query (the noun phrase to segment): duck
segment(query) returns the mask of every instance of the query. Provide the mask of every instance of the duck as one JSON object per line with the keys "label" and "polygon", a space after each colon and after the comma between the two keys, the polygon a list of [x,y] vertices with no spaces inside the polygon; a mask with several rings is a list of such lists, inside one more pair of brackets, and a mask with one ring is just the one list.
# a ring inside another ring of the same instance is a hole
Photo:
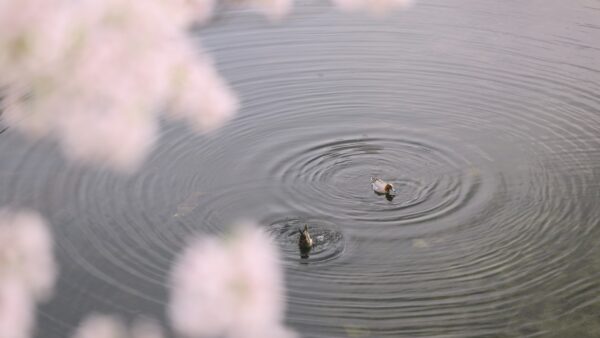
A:
{"label": "duck", "polygon": [[307,224],[305,224],[303,229],[299,229],[300,234],[299,239],[299,247],[301,254],[302,257],[304,258],[308,257],[308,253],[309,253],[313,246],[313,241],[308,230],[308,228]]}
{"label": "duck", "polygon": [[372,187],[375,193],[379,194],[383,194],[387,195],[392,196],[395,194],[395,190],[392,184],[389,183],[382,180],[382,179],[371,177],[371,179]]}

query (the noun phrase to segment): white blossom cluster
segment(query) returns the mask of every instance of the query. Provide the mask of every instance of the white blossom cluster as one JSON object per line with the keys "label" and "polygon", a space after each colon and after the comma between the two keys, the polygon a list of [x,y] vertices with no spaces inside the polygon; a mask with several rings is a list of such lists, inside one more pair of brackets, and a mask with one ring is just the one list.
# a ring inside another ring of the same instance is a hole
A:
{"label": "white blossom cluster", "polygon": [[[69,158],[107,166],[122,171],[133,171],[139,167],[155,142],[158,125],[158,114],[163,111],[167,117],[186,120],[200,131],[212,130],[228,120],[238,108],[236,97],[217,72],[210,57],[191,41],[188,30],[192,23],[204,23],[212,16],[216,6],[216,0],[0,0],[0,112],[7,124],[33,136],[51,135],[57,139]],[[342,10],[355,11],[365,9],[376,14],[384,14],[389,8],[409,6],[411,0],[332,0]],[[231,4],[254,7],[275,21],[284,17],[292,8],[292,0],[229,0]]]}
{"label": "white blossom cluster", "polygon": [[48,300],[52,294],[57,274],[57,267],[54,258],[52,237],[43,219],[35,213],[28,211],[15,211],[4,209],[0,211],[0,337],[15,338],[27,338],[31,336],[35,321],[36,303]]}
{"label": "white blossom cluster", "polygon": [[109,166],[119,170],[134,170],[139,166],[154,143],[158,124],[158,112],[165,111],[167,117],[187,120],[201,131],[214,129],[233,115],[237,108],[236,98],[217,72],[210,58],[199,51],[187,34],[187,29],[193,21],[202,22],[210,17],[214,4],[211,0],[162,0],[146,1],[124,0],[1,0],[0,5],[0,86],[3,116],[7,124],[34,136],[52,135],[57,139],[66,153],[72,158]]}
{"label": "white blossom cluster", "polygon": [[[176,261],[172,272],[170,290],[171,297],[168,312],[172,326],[182,337],[191,338],[225,337],[230,338],[295,338],[297,334],[283,325],[285,310],[285,290],[278,250],[268,235],[255,224],[242,224],[235,227],[230,237],[219,239],[215,237],[199,237],[192,242]],[[52,236],[46,224],[40,216],[28,211],[0,210],[0,338],[29,338],[34,335],[36,304],[47,300],[51,297],[58,272],[54,257]],[[73,338],[163,338],[162,327],[149,320],[137,321],[129,329],[119,317],[94,314],[87,317],[76,331]]]}
{"label": "white blossom cluster", "polygon": [[340,10],[350,12],[366,11],[372,15],[380,17],[386,15],[391,9],[404,9],[408,8],[414,4],[414,0],[331,0]]}
{"label": "white blossom cluster", "polygon": [[178,260],[172,272],[171,298],[168,312],[173,326],[185,337],[195,337],[260,338],[264,337],[281,338],[296,338],[294,333],[282,326],[285,310],[283,271],[279,263],[279,255],[278,250],[267,235],[254,224],[241,224],[229,238],[200,237],[191,243]]}
{"label": "white blossom cluster", "polygon": [[[200,51],[186,33],[192,23],[204,23],[213,15],[217,2],[212,0],[0,0],[0,114],[5,123],[33,137],[52,136],[57,140],[68,157],[122,171],[133,171],[139,167],[155,142],[160,112],[168,118],[185,120],[200,131],[208,131],[218,127],[232,116],[238,108],[237,99],[217,72],[210,57]],[[201,237],[193,241],[177,260],[172,272],[168,316],[175,331],[184,338],[224,337],[231,338],[295,338],[297,334],[283,325],[285,310],[285,290],[278,252],[271,240],[258,226],[245,224],[238,227],[229,238]],[[0,338],[30,338],[34,334],[36,305],[51,298],[58,272],[54,257],[52,236],[44,220],[36,212],[0,210]],[[130,328],[117,317],[96,314],[86,318],[74,334],[74,338],[163,338],[162,329],[152,321],[135,322]],[[340,9],[351,11],[366,10],[378,15],[396,7],[405,8],[413,2],[407,0],[332,0]],[[233,4],[253,7],[274,20],[279,20],[291,10],[292,0],[232,0]]]}

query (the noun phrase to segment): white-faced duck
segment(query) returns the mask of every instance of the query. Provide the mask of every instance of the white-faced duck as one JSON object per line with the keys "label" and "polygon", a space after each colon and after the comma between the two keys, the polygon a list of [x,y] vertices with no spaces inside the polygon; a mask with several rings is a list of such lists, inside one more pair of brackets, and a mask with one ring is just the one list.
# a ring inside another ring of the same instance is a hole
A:
{"label": "white-faced duck", "polygon": [[371,177],[372,189],[373,187],[374,192],[378,194],[395,195],[395,190],[392,184],[388,183],[381,179],[377,178]]}

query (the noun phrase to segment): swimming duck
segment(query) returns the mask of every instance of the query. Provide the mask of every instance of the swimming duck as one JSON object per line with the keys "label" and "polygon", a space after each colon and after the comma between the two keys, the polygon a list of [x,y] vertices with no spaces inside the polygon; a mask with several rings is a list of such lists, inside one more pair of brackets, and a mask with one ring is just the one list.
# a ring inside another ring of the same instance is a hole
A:
{"label": "swimming duck", "polygon": [[386,182],[378,178],[375,178],[371,177],[371,181],[373,190],[378,194],[384,194],[392,196],[395,194],[395,190],[392,185],[392,184]]}
{"label": "swimming duck", "polygon": [[305,229],[299,229],[300,234],[299,239],[299,247],[301,254],[302,258],[307,258],[310,251],[313,246],[313,241],[308,231],[308,227],[305,223],[304,228]]}

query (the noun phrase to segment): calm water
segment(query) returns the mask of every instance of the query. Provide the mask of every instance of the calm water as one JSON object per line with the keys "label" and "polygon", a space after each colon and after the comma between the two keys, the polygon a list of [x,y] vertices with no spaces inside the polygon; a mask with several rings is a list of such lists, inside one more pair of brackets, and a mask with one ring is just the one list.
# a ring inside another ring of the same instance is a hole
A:
{"label": "calm water", "polygon": [[[295,14],[282,25],[268,25],[261,17],[240,13],[225,14],[201,34],[203,42],[216,57],[221,71],[241,97],[244,107],[237,118],[215,134],[200,136],[179,125],[164,125],[161,142],[143,170],[133,177],[119,177],[110,172],[69,165],[51,143],[27,143],[10,129],[0,135],[0,205],[29,206],[41,211],[53,224],[62,273],[56,297],[40,309],[40,337],[67,337],[82,317],[92,311],[122,314],[130,319],[142,313],[164,319],[167,276],[171,262],[191,232],[222,233],[228,223],[241,217],[260,220],[278,240],[284,253],[289,307],[288,324],[310,337],[600,337],[600,184],[600,1],[559,1],[424,0],[411,10],[380,21],[357,15],[341,15],[324,3],[301,3]],[[308,260],[300,261],[294,229],[307,222],[318,244]],[[380,176],[396,184],[399,195],[390,202],[370,191],[369,176]]]}

